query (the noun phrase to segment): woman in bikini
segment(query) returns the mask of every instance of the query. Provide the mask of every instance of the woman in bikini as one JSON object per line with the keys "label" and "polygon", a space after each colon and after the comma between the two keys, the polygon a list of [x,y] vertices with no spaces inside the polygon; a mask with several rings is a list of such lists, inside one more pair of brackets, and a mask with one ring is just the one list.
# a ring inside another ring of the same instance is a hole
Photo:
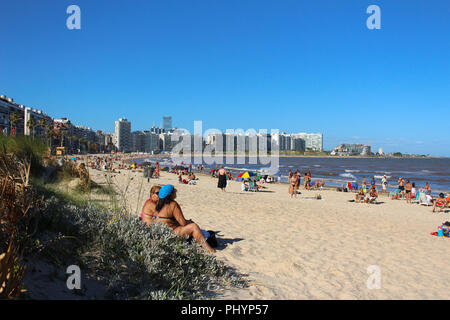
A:
{"label": "woman in bikini", "polygon": [[153,219],[152,218],[154,214],[155,213],[154,208],[159,199],[158,194],[161,188],[161,186],[157,185],[151,188],[150,192],[150,196],[145,202],[139,217],[142,222],[147,225],[151,225],[153,223]]}
{"label": "woman in bikini", "polygon": [[437,206],[439,208],[439,212],[441,212],[443,208],[444,209],[445,209],[447,202],[446,198],[444,197],[444,193],[440,193],[438,198],[435,199],[433,206],[432,212],[435,212]]}
{"label": "woman in bikini", "polygon": [[179,205],[175,200],[177,191],[173,185],[168,184],[162,187],[159,191],[158,195],[159,199],[156,204],[154,203],[149,203],[149,205],[155,212],[152,218],[155,222],[159,221],[172,228],[175,233],[181,236],[191,236],[200,244],[204,246],[206,250],[213,253],[216,252],[206,241],[198,225],[191,220],[186,220]]}
{"label": "woman in bikini", "polygon": [[295,198],[297,197],[297,193],[298,177],[297,173],[293,174],[289,181],[289,192],[291,196],[292,199],[294,194],[295,194]]}

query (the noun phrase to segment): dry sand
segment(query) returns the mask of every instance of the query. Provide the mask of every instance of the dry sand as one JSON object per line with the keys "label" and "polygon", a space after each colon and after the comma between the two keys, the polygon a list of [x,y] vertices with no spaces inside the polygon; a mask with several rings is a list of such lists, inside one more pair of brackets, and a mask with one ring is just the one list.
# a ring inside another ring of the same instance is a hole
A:
{"label": "dry sand", "polygon": [[[203,229],[219,230],[218,238],[219,246],[216,257],[246,275],[250,281],[250,288],[223,291],[218,299],[449,299],[447,294],[450,269],[448,254],[450,239],[431,236],[429,232],[435,232],[440,224],[450,219],[449,213],[431,213],[432,208],[379,197],[380,205],[347,202],[355,197],[353,193],[343,193],[329,190],[317,191],[306,191],[302,189],[297,199],[290,199],[286,184],[266,184],[267,189],[258,193],[241,192],[240,183],[232,181],[224,194],[217,186],[217,179],[202,175],[196,185],[180,185],[175,174],[163,172],[160,179],[148,182],[141,172],[123,170],[113,178],[114,183],[124,190],[128,184],[127,199],[131,212],[136,214],[140,211],[152,185],[172,183],[179,190],[177,200],[181,205],[185,217],[194,220]],[[381,289],[368,289],[367,284],[369,277],[368,266],[378,266],[381,273]],[[101,184],[105,183],[104,171],[90,170],[92,180]],[[318,193],[322,194],[323,200],[303,199],[307,197],[313,197]]]}

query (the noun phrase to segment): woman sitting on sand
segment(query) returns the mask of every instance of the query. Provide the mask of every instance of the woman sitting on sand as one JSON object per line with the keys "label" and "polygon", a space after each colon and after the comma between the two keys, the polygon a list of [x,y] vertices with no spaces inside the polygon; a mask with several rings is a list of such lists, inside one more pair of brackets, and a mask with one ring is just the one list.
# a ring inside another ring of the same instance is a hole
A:
{"label": "woman sitting on sand", "polygon": [[447,202],[446,198],[444,197],[444,193],[440,193],[438,198],[437,198],[434,200],[432,212],[435,212],[436,207],[439,207],[439,212],[441,212],[443,208],[444,209],[445,209]]}
{"label": "woman sitting on sand", "polygon": [[376,200],[378,196],[375,185],[374,185],[370,188],[369,195],[365,198],[364,202],[367,203],[372,203]]}
{"label": "woman sitting on sand", "polygon": [[152,218],[155,212],[154,208],[159,199],[158,194],[161,188],[161,186],[157,185],[151,188],[150,192],[150,196],[145,202],[140,215],[139,217],[142,222],[147,225],[149,225],[153,223],[153,219]]}
{"label": "woman sitting on sand", "polygon": [[355,196],[355,202],[359,202],[363,201],[365,197],[365,193],[363,188],[361,186],[361,188],[357,194]]}
{"label": "woman sitting on sand", "polygon": [[162,187],[159,191],[158,195],[159,199],[156,204],[154,203],[149,203],[149,205],[155,212],[152,218],[155,222],[159,221],[172,228],[175,233],[181,236],[192,236],[197,242],[201,244],[210,252],[216,252],[206,241],[198,225],[190,220],[186,220],[179,205],[175,200],[177,191],[173,185],[168,184]]}

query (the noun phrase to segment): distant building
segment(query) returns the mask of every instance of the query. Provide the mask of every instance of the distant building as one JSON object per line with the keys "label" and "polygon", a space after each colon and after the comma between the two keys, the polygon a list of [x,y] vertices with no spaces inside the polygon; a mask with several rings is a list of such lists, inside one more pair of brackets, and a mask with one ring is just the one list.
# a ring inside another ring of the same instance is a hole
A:
{"label": "distant building", "polygon": [[172,131],[173,128],[172,123],[172,117],[170,116],[164,116],[163,119],[163,126],[164,132],[168,133],[168,132]]}
{"label": "distant building", "polygon": [[383,149],[381,146],[378,151],[379,155],[384,155]]}
{"label": "distant building", "polygon": [[132,147],[131,122],[130,122],[125,118],[120,118],[119,120],[115,121],[114,142],[115,147],[120,151],[123,152],[127,151],[131,151]]}
{"label": "distant building", "polygon": [[294,134],[292,135],[293,137],[302,139],[304,142],[304,149],[305,151],[309,151],[322,152],[323,150],[323,135],[320,133],[297,133],[299,134]]}
{"label": "distant building", "polygon": [[347,156],[352,155],[370,155],[371,153],[371,148],[369,145],[357,144],[340,144],[332,150],[331,155]]}

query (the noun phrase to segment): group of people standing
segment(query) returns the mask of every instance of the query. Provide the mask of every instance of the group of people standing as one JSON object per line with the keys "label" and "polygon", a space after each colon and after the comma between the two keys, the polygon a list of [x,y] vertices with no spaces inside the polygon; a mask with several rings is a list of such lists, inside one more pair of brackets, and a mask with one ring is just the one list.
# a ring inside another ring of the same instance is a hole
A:
{"label": "group of people standing", "polygon": [[[297,170],[294,174],[290,169],[288,178],[289,184],[289,190],[288,192],[291,196],[292,199],[295,195],[295,199],[297,196],[297,192],[301,183],[302,176],[300,172],[298,171]],[[303,184],[305,189],[307,190],[311,190],[312,184],[311,171],[309,171],[304,174],[303,178],[304,182]],[[316,189],[324,186],[324,181],[322,178],[322,182],[317,181],[315,184]]]}

